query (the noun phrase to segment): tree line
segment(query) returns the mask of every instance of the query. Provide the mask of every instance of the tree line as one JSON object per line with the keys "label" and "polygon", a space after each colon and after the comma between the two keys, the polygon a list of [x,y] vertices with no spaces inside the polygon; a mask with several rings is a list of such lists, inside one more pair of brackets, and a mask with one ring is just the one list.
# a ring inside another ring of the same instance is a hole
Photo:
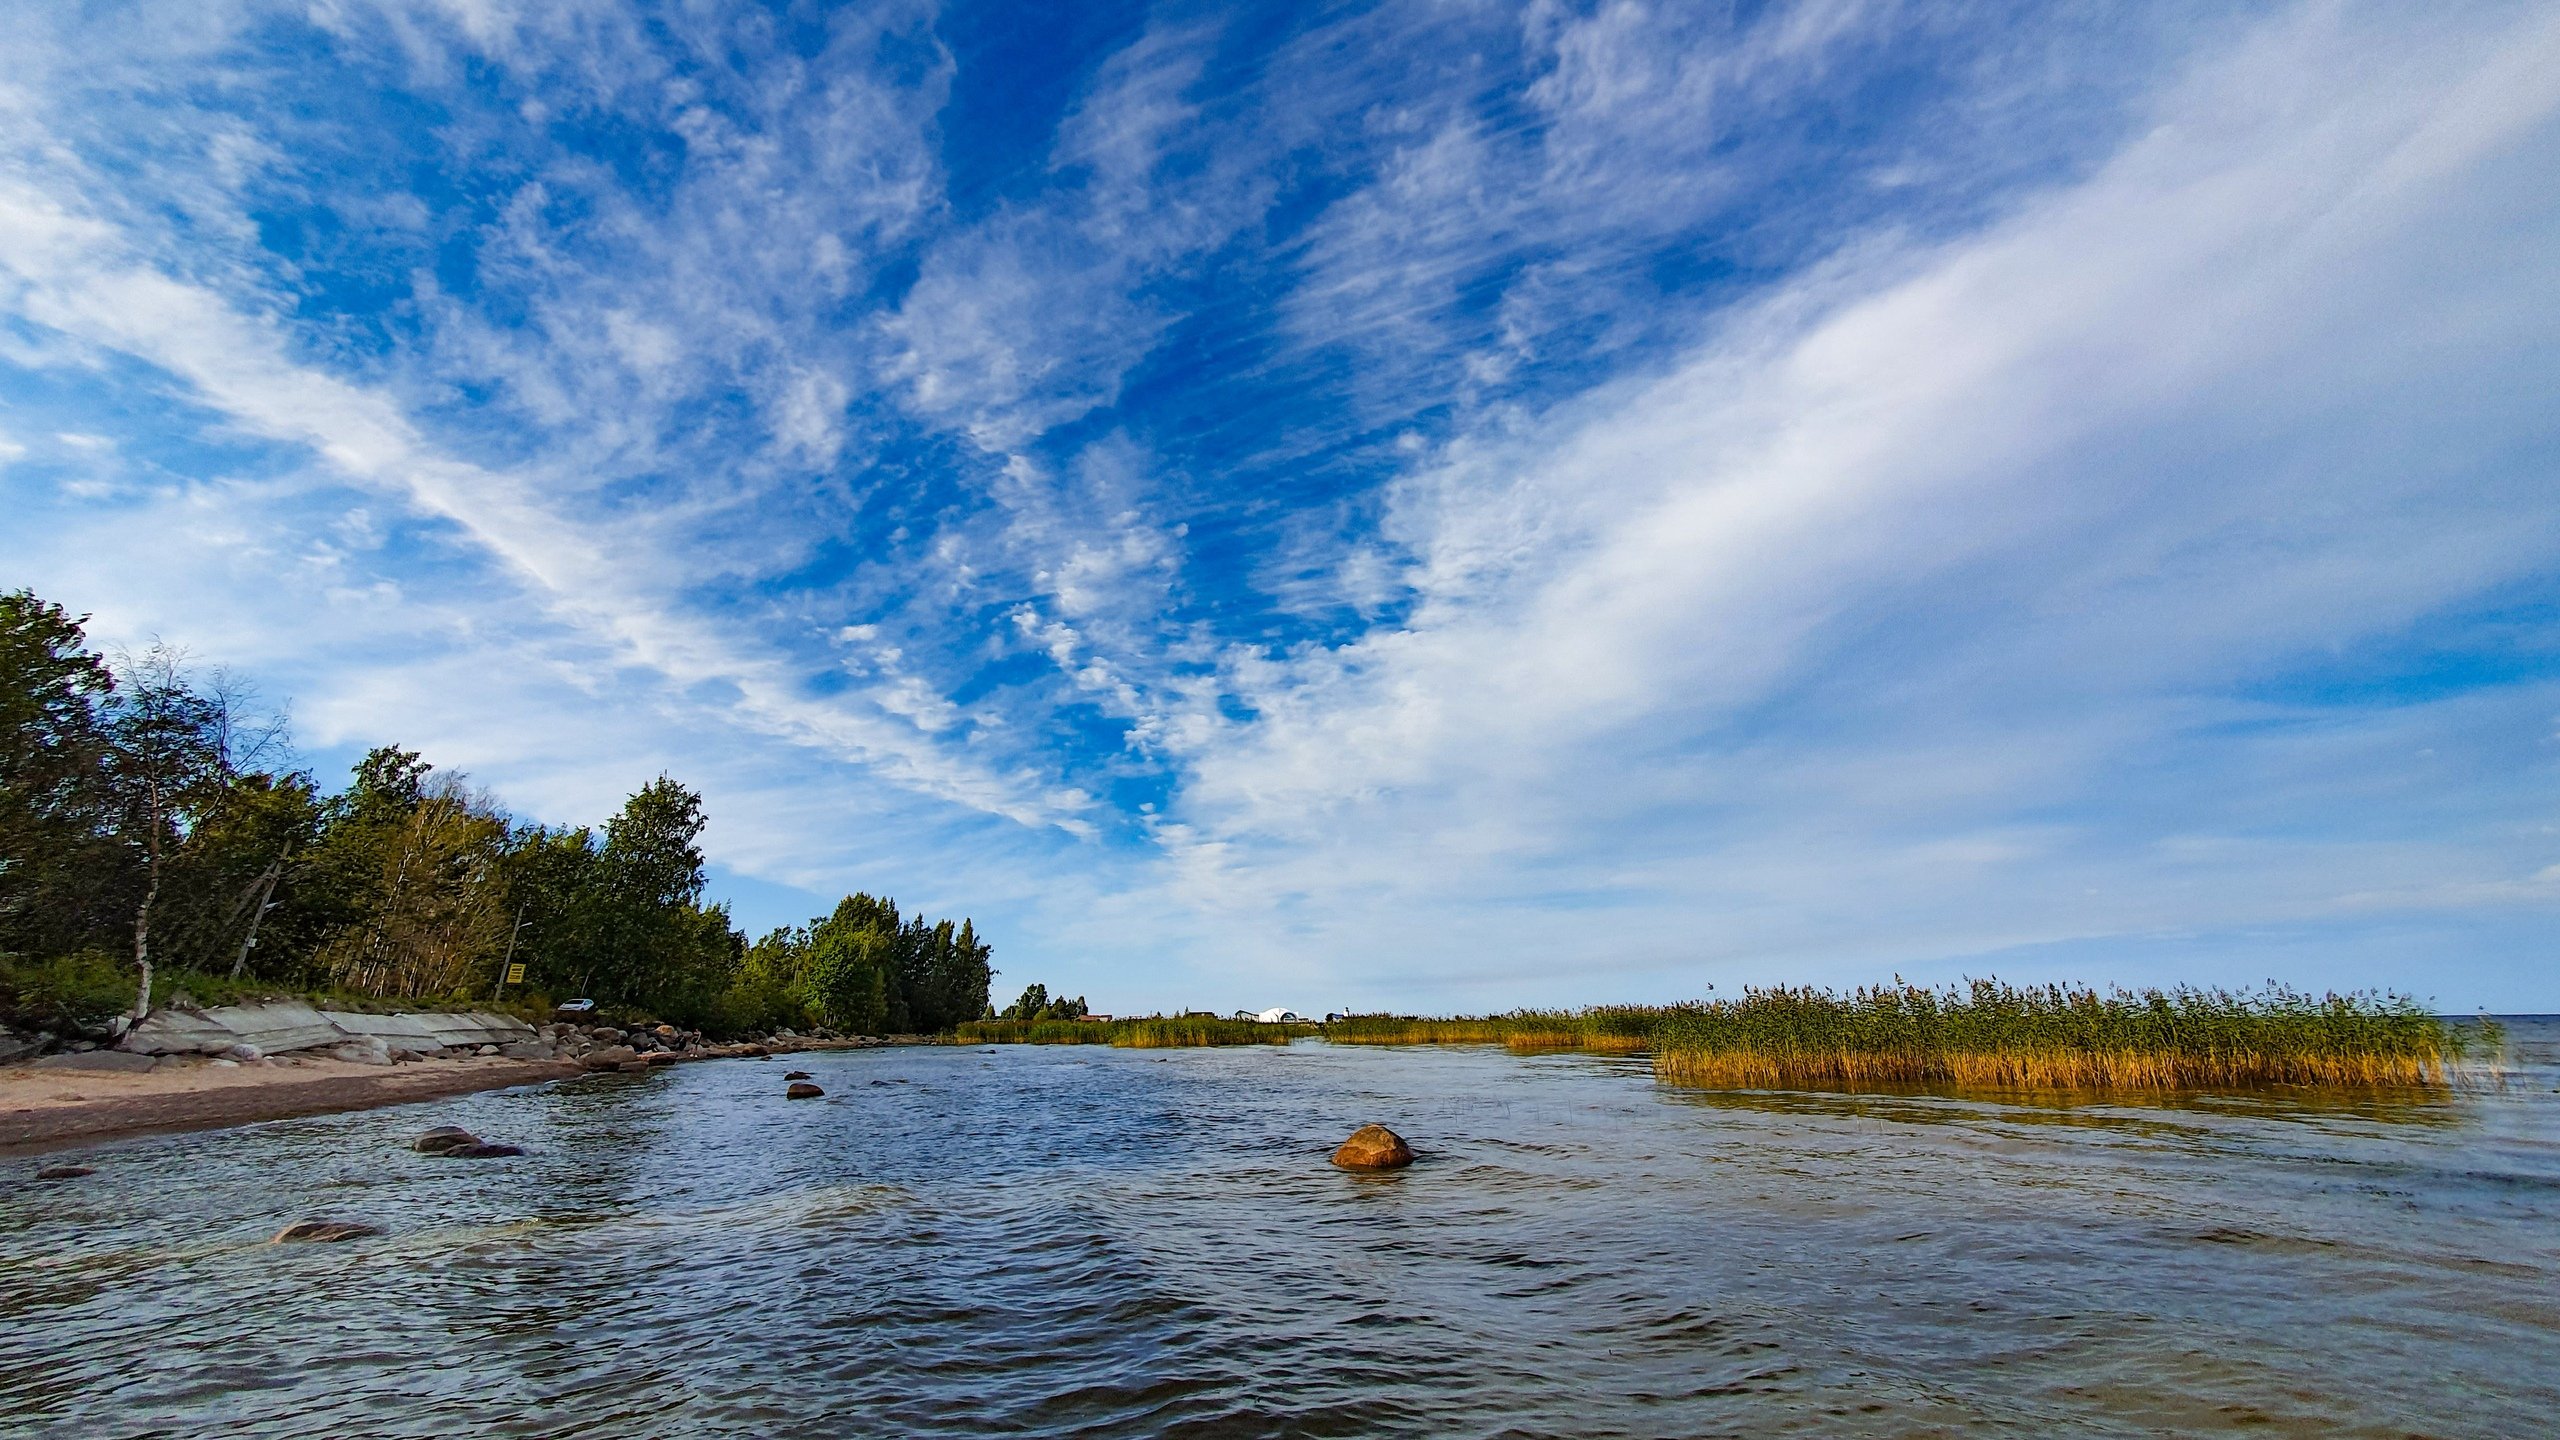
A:
{"label": "tree line", "polygon": [[373,748],[333,794],[295,763],[284,724],[227,672],[200,670],[169,645],[109,658],[88,648],[82,618],[22,590],[0,596],[0,1006],[69,1018],[129,989],[131,1016],[149,1012],[157,978],[173,971],[288,989],[419,1000],[489,997],[505,964],[523,963],[525,988],[729,1033],[824,1024],[855,1032],[938,1031],[988,1013],[991,950],[971,924],[902,915],[893,900],[854,894],[827,916],[747,942],[722,904],[707,903],[701,796],[665,775],[642,787],[597,828],[517,821],[484,791],[393,744]]}

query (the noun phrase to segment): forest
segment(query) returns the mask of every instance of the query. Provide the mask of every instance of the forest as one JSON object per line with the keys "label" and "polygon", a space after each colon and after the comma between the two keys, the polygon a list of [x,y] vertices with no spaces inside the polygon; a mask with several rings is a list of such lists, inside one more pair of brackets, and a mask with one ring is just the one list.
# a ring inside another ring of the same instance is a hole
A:
{"label": "forest", "polygon": [[518,1000],[587,997],[612,1010],[727,1033],[825,1025],[855,1033],[941,1032],[989,1014],[990,948],[971,923],[903,915],[894,900],[852,894],[827,915],[747,941],[723,904],[707,902],[701,796],[665,775],[642,786],[598,826],[548,826],[514,818],[487,792],[393,744],[374,747],[333,792],[298,764],[283,716],[225,670],[200,668],[170,644],[108,657],[89,648],[82,618],[22,590],[0,595],[0,1020],[61,1027],[142,1014],[180,985],[205,994],[287,993],[377,1001],[490,1001],[508,964],[524,965]]}

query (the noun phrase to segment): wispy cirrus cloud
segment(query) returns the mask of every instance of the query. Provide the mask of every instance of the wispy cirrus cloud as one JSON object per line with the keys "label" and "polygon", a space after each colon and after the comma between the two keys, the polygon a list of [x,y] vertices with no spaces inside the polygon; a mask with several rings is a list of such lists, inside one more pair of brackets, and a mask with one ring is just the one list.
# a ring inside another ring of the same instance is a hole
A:
{"label": "wispy cirrus cloud", "polygon": [[2552,29],[2528,7],[2239,12],[1803,3],[1744,15],[1624,3],[1312,12],[1246,6],[1062,20],[916,5],[828,15],[462,1],[284,6],[158,6],[145,26],[48,11],[0,73],[0,379],[13,568],[115,629],[182,632],[287,676],[322,743],[426,736],[539,814],[587,815],[661,765],[710,785],[724,864],[813,894],[860,883],[999,918],[1015,965],[1130,1004],[1198,1002],[1206,985],[1304,987],[1301,1002],[1483,1003],[1691,993],[1712,977],[1931,975],[1985,963],[2137,977],[2174,960],[2214,976],[2379,979],[2419,944],[2469,996],[2538,996],[2510,958],[2518,925],[2548,909],[2556,661],[2537,635],[2560,552],[2547,392],[2556,323]]}

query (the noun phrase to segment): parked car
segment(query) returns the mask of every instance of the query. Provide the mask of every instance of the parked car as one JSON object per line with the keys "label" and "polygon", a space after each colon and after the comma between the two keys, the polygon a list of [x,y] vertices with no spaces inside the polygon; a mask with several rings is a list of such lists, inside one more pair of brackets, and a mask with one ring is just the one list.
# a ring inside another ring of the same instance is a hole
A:
{"label": "parked car", "polygon": [[554,1019],[560,1021],[585,1022],[595,1018],[597,1010],[596,1002],[591,999],[579,998],[559,1003],[554,1009]]}

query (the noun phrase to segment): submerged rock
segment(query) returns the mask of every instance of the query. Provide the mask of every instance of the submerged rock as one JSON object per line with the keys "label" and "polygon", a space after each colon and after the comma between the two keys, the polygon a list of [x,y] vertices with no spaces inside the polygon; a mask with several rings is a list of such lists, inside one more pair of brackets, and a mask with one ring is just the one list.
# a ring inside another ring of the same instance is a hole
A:
{"label": "submerged rock", "polygon": [[440,1126],[424,1132],[412,1144],[412,1150],[431,1155],[444,1154],[458,1147],[481,1143],[477,1136],[460,1127]]}
{"label": "submerged rock", "polygon": [[41,1181],[55,1181],[75,1179],[96,1173],[95,1167],[70,1163],[59,1163],[39,1168],[34,1178]]}
{"label": "submerged rock", "polygon": [[329,1220],[306,1220],[288,1225],[278,1232],[270,1242],[279,1244],[304,1242],[327,1243],[378,1235],[383,1233],[376,1227],[356,1222]]}
{"label": "submerged rock", "polygon": [[1381,1125],[1369,1124],[1352,1134],[1332,1155],[1330,1163],[1346,1169],[1369,1170],[1397,1169],[1411,1164],[1414,1158],[1413,1151],[1402,1137]]}
{"label": "submerged rock", "polygon": [[826,1093],[816,1084],[803,1081],[791,1083],[786,1089],[786,1097],[790,1099],[821,1098]]}
{"label": "submerged rock", "polygon": [[470,1143],[457,1145],[440,1152],[443,1157],[476,1159],[520,1156],[526,1153],[521,1147],[511,1144],[475,1141]]}
{"label": "submerged rock", "polygon": [[787,1081],[807,1080],[812,1078],[809,1072],[795,1070],[786,1072],[783,1078]]}

